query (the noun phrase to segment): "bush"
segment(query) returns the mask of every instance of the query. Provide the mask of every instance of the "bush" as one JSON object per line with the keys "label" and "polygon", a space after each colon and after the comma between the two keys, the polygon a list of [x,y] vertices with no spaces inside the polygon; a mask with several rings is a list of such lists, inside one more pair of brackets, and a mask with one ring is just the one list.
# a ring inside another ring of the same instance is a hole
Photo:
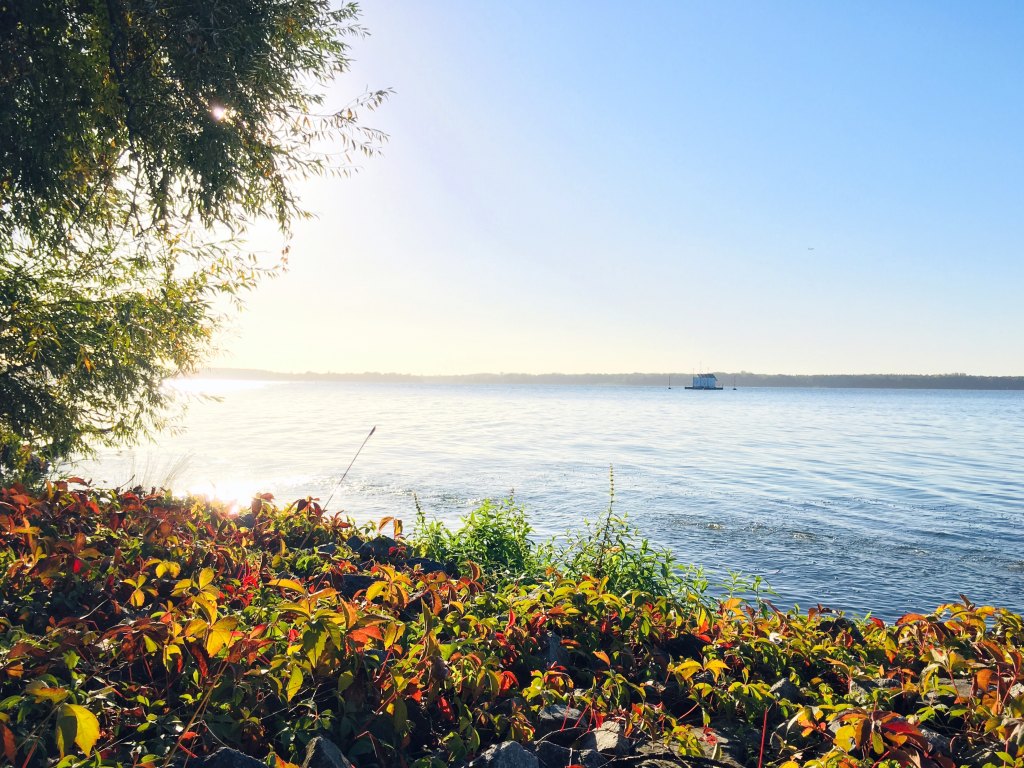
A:
{"label": "bush", "polygon": [[429,521],[417,500],[417,523],[410,543],[423,556],[444,562],[474,562],[488,575],[505,580],[513,580],[538,576],[544,569],[545,559],[543,549],[536,546],[530,538],[532,529],[527,521],[524,508],[510,498],[499,501],[485,500],[461,521],[461,526],[453,532],[438,520]]}

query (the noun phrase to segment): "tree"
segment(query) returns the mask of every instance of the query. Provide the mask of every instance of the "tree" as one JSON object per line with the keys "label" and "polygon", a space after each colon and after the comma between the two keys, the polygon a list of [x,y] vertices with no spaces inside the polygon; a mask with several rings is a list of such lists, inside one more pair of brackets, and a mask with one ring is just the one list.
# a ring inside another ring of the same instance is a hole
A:
{"label": "tree", "polygon": [[47,458],[143,435],[162,425],[170,399],[164,380],[195,368],[207,351],[220,319],[215,308],[218,295],[238,296],[271,270],[246,253],[240,235],[257,218],[272,217],[284,231],[305,214],[293,192],[297,178],[348,170],[355,153],[373,154],[386,137],[359,124],[359,110],[379,106],[387,91],[367,92],[340,111],[324,112],[324,85],[349,67],[349,39],[363,35],[354,3],[335,9],[321,0],[0,0],[0,442],[9,446],[0,456],[0,473],[14,462],[11,446],[27,444]]}

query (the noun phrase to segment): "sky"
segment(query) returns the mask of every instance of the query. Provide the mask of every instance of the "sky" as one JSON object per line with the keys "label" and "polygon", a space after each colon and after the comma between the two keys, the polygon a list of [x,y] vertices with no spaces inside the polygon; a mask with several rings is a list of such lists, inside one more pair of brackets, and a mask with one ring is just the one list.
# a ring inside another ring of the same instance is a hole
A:
{"label": "sky", "polygon": [[[960,372],[1024,376],[1024,4],[1017,2],[783,3],[727,2],[437,2],[369,0],[361,4],[369,38],[352,41],[353,69],[330,86],[329,102],[338,109],[366,89],[393,88],[392,98],[362,121],[390,135],[382,155],[362,161],[355,176],[308,181],[298,186],[305,207],[316,215],[293,232],[289,272],[260,286],[223,335],[213,365],[291,371],[398,372],[415,374],[741,371],[802,374]],[[274,254],[281,244],[271,227],[257,227],[250,236],[253,249]]]}

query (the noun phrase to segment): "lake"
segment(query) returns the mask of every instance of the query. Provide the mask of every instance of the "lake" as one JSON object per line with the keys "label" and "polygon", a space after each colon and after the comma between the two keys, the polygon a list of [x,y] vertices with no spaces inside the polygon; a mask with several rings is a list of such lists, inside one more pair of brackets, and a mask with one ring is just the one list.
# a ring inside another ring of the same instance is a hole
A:
{"label": "lake", "polygon": [[614,473],[614,508],[683,562],[701,564],[714,579],[732,571],[764,576],[778,594],[772,599],[779,607],[825,605],[855,614],[869,612],[889,620],[909,610],[929,611],[964,592],[971,600],[1024,611],[1024,392],[743,388],[713,392],[647,387],[226,381],[198,379],[175,383],[193,399],[179,432],[132,450],[107,450],[75,470],[102,485],[159,485],[246,502],[254,492],[271,492],[281,502],[311,495],[326,500],[372,426],[377,428],[328,506],[362,520],[390,514],[414,522],[414,493],[428,513],[453,523],[483,498],[513,495],[526,507],[538,538],[562,534],[608,509],[610,467]]}

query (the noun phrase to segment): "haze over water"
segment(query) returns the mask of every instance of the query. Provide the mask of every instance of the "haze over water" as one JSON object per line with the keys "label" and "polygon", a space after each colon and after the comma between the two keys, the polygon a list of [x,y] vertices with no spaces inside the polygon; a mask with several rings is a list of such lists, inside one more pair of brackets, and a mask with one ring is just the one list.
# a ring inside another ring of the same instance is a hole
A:
{"label": "haze over water", "polygon": [[179,383],[187,392],[220,395],[221,401],[193,401],[180,433],[161,436],[158,446],[107,452],[75,469],[102,484],[167,484],[177,490],[246,501],[255,492],[269,491],[283,502],[310,495],[326,500],[371,426],[378,427],[329,506],[363,520],[393,514],[413,524],[415,493],[428,513],[453,523],[483,498],[514,495],[526,507],[538,538],[561,534],[608,508],[609,466],[614,467],[615,506],[656,543],[670,547],[680,561],[701,564],[715,577],[732,570],[764,576],[776,591],[779,607],[817,604],[891,619],[909,610],[929,611],[963,592],[972,600],[1024,611],[1024,431],[1024,392],[768,389],[693,392],[678,388],[195,381]]}

